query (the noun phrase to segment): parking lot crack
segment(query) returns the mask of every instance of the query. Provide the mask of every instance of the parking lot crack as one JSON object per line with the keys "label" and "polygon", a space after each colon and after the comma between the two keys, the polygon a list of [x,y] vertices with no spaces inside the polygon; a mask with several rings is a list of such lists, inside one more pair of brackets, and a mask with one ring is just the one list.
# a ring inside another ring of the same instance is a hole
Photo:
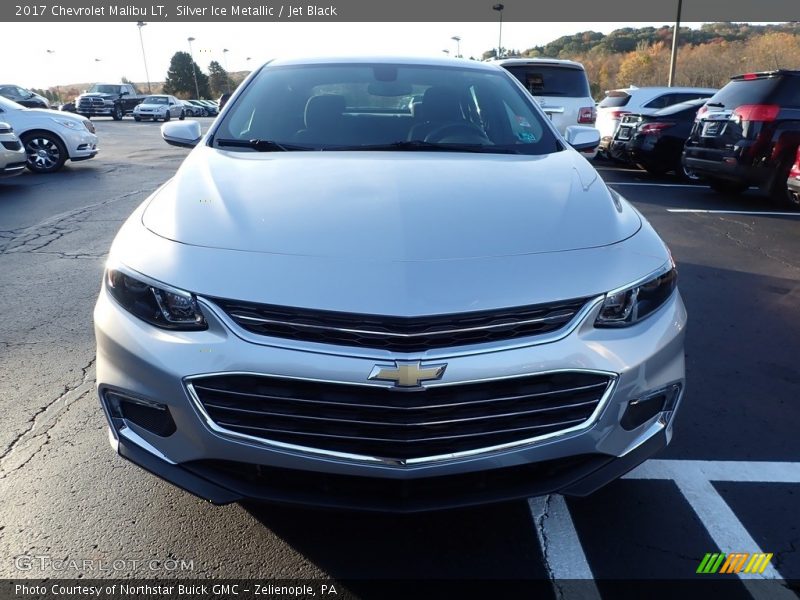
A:
{"label": "parking lot crack", "polygon": [[[49,441],[49,431],[56,424],[63,413],[76,401],[88,395],[94,386],[94,370],[95,358],[93,357],[85,366],[81,367],[81,377],[79,382],[65,385],[63,392],[54,399],[45,403],[30,417],[24,430],[14,437],[0,453],[0,479],[4,479],[10,473],[20,469],[32,459]],[[44,436],[43,442],[37,446],[37,442]]]}
{"label": "parking lot crack", "polygon": [[550,505],[553,496],[548,494],[533,512],[534,522],[541,544],[545,568],[547,569],[548,576],[554,583],[559,592],[557,597],[561,597],[562,590],[559,586],[549,560],[550,542],[547,531],[546,521],[549,517]]}
{"label": "parking lot crack", "polygon": [[78,231],[87,217],[98,209],[113,203],[128,199],[134,196],[147,194],[155,190],[156,186],[148,188],[139,189],[106,199],[102,201],[59,214],[37,224],[12,230],[4,230],[0,240],[0,254],[15,253],[31,253],[40,251],[68,234]]}

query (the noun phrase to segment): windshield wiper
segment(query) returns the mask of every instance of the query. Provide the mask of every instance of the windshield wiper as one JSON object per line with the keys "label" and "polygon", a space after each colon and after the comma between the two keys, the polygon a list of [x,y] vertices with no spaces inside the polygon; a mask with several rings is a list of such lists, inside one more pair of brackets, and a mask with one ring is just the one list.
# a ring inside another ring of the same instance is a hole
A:
{"label": "windshield wiper", "polygon": [[310,150],[310,148],[299,146],[284,144],[269,140],[253,139],[249,140],[231,139],[219,139],[215,141],[218,147],[237,147],[250,148],[261,152],[290,151],[295,151]]}
{"label": "windshield wiper", "polygon": [[724,108],[725,106],[723,103],[719,102],[709,102],[705,105],[708,106],[720,107]]}
{"label": "windshield wiper", "polygon": [[410,140],[408,141],[399,141],[385,144],[357,145],[325,147],[325,150],[334,151],[440,151],[453,152],[517,154],[517,151],[492,145],[476,144],[464,144],[429,142],[421,140]]}

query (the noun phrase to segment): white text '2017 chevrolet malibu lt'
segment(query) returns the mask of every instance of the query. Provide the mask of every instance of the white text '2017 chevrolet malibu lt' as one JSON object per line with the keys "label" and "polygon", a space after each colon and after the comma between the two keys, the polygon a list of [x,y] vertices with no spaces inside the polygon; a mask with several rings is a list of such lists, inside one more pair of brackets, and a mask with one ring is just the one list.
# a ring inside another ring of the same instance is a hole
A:
{"label": "white text '2017 chevrolet malibu lt'", "polygon": [[98,392],[115,449],[126,459],[215,504],[248,499],[384,511],[419,511],[476,504],[552,493],[586,495],[640,463],[667,445],[684,387],[684,338],[686,317],[670,252],[646,220],[604,182],[579,152],[599,143],[596,130],[570,126],[563,138],[515,78],[497,66],[466,61],[413,59],[272,61],[251,74],[203,137],[198,122],[166,123],[161,130],[168,143],[195,147],[177,173],[131,215],[113,242],[95,314]]}

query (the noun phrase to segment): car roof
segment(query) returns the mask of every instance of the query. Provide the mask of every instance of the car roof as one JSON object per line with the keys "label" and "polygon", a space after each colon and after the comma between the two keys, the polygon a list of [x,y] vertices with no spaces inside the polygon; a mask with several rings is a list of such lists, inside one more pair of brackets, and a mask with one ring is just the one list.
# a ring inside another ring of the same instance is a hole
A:
{"label": "car roof", "polygon": [[646,86],[640,87],[634,86],[630,86],[626,88],[618,88],[610,90],[606,90],[606,96],[613,92],[624,92],[632,95],[635,93],[651,93],[656,94],[664,92],[704,92],[716,93],[717,89],[713,88],[685,87],[651,86]]}
{"label": "car roof", "polygon": [[562,66],[566,68],[585,70],[583,65],[576,61],[542,57],[532,57],[530,58],[518,58],[496,59],[489,62],[502,66],[516,66],[535,65]]}

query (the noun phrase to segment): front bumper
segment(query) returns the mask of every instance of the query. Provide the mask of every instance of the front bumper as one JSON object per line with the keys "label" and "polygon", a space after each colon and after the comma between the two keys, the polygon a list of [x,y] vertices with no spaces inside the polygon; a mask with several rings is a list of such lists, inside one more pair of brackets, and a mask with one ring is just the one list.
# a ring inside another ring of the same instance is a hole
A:
{"label": "front bumper", "polygon": [[346,348],[335,348],[336,354],[318,352],[313,345],[304,350],[280,346],[274,339],[255,344],[217,313],[219,309],[207,303],[201,304],[210,329],[199,332],[169,332],[151,327],[120,308],[104,289],[94,310],[98,351],[97,380],[101,400],[106,390],[121,391],[143,399],[167,405],[176,425],[173,433],[163,438],[129,421],[112,417],[105,402],[101,402],[108,418],[112,443],[121,455],[157,475],[201,497],[219,504],[247,499],[380,511],[421,511],[493,502],[557,492],[584,496],[626,472],[665,446],[671,437],[672,418],[681,398],[668,410],[627,431],[619,423],[630,401],[667,386],[684,384],[683,340],[687,313],[677,292],[658,312],[630,329],[602,330],[591,327],[600,305],[595,305],[567,335],[551,343],[503,348],[500,343],[489,348],[474,346],[475,352],[451,357],[442,351],[423,353],[418,359],[449,363],[441,384],[516,376],[556,370],[599,371],[615,374],[616,382],[602,408],[588,427],[517,447],[413,465],[400,465],[316,454],[236,438],[211,428],[188,395],[186,377],[232,371],[362,384],[377,360],[348,354]]}
{"label": "front bumper", "polygon": [[63,136],[67,146],[69,157],[72,161],[76,161],[87,160],[97,155],[98,151],[98,139],[96,135],[86,131],[77,131],[69,130]]}
{"label": "front bumper", "polygon": [[10,177],[21,174],[25,170],[27,157],[20,145],[20,150],[9,150],[0,145],[0,178]]}

